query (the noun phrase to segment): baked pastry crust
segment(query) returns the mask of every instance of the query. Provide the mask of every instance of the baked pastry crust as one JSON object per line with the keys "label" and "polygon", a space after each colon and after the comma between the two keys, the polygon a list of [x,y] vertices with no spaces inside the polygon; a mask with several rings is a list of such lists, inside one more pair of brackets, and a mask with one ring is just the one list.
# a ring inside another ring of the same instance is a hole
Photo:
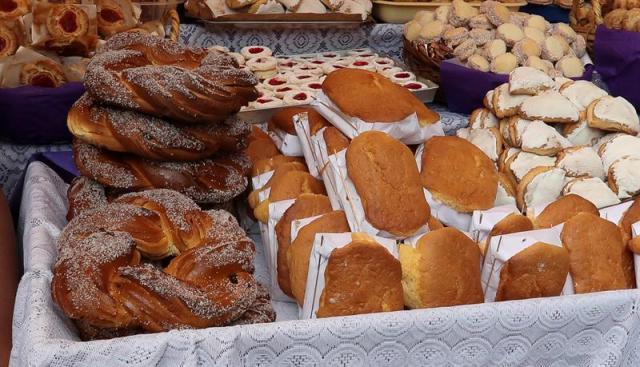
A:
{"label": "baked pastry crust", "polygon": [[408,147],[385,133],[374,131],[365,132],[353,139],[346,152],[346,160],[348,173],[362,202],[365,218],[376,228],[390,233],[396,236],[410,236],[426,224],[430,216],[430,208],[425,199],[420,177],[413,155]]}
{"label": "baked pastry crust", "polygon": [[21,85],[28,85],[42,87],[55,88],[65,84],[67,80],[61,65],[50,59],[44,59],[33,62],[35,63],[29,63],[23,64],[20,73],[20,81]]}
{"label": "baked pastry crust", "polygon": [[[439,121],[439,114],[429,109],[407,89],[392,82],[388,79],[377,73],[364,70],[343,68],[335,71],[328,75],[322,86],[323,91],[329,98],[342,112],[348,116],[356,117],[366,122],[395,122],[403,120],[415,112],[422,127]],[[350,88],[345,88],[346,84]]]}
{"label": "baked pastry crust", "polygon": [[640,130],[640,121],[634,107],[625,99],[621,97],[604,96],[592,102],[587,109],[587,123],[592,127],[608,131],[622,132],[633,135],[637,135]]}
{"label": "baked pastry crust", "polygon": [[422,183],[426,189],[430,191],[434,198],[443,202],[448,206],[460,212],[469,212],[491,208],[495,200],[498,182],[498,173],[491,159],[481,150],[466,140],[456,137],[434,137],[425,142],[422,158],[422,166],[421,173]]}
{"label": "baked pastry crust", "polygon": [[579,213],[567,221],[564,225],[561,235],[563,246],[569,251],[570,265],[570,271],[574,284],[576,294],[610,290],[625,289],[635,287],[635,278],[633,270],[633,259],[623,240],[620,230],[614,223],[590,213]]}
{"label": "baked pastry crust", "polygon": [[402,267],[402,281],[405,304],[412,309],[450,306],[468,304],[482,303],[484,299],[480,278],[480,265],[481,253],[478,245],[456,228],[444,228],[428,232],[419,239],[415,248],[407,245],[401,245],[399,250]]}
{"label": "baked pastry crust", "polygon": [[550,228],[565,222],[579,213],[590,213],[594,215],[599,215],[598,208],[591,202],[575,194],[570,194],[562,197],[550,204],[546,206],[546,208],[534,218],[534,223],[537,228]]}
{"label": "baked pastry crust", "polygon": [[348,148],[350,143],[349,139],[336,128],[332,126],[329,126],[322,131],[323,136],[326,146],[328,155],[332,155],[341,151]]}
{"label": "baked pastry crust", "polygon": [[310,135],[314,135],[319,130],[323,127],[330,125],[328,121],[314,109],[310,107],[287,107],[282,109],[281,109],[272,116],[268,124],[270,130],[279,129],[291,135],[297,135],[294,125],[293,117],[302,113],[307,113],[310,130]]}
{"label": "baked pastry crust", "polygon": [[325,286],[320,297],[319,307],[315,315],[319,318],[335,316],[342,316],[380,312],[398,311],[404,308],[403,292],[401,283],[402,273],[400,262],[385,248],[372,240],[360,239],[355,239],[344,247],[333,250],[328,260],[325,272]]}

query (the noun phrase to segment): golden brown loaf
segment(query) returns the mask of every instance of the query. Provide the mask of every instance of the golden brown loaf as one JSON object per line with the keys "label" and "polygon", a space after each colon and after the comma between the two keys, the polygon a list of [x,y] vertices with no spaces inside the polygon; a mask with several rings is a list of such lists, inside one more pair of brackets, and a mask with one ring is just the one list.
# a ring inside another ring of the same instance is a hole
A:
{"label": "golden brown loaf", "polygon": [[[141,331],[156,332],[179,328],[194,328],[226,325],[240,319],[256,303],[259,292],[258,285],[252,275],[253,265],[254,245],[228,212],[220,211],[203,212],[192,200],[174,191],[166,190],[154,190],[124,195],[111,204],[82,212],[69,223],[58,240],[59,257],[54,267],[52,286],[53,298],[67,316],[75,321],[84,339],[91,339],[127,335]],[[141,262],[141,254],[152,259],[158,259],[177,254],[165,269]],[[275,316],[272,310],[263,314],[259,322],[273,321]]]}
{"label": "golden brown loaf", "polygon": [[165,162],[149,160],[131,155],[109,152],[82,142],[76,139],[73,144],[74,159],[80,173],[95,180],[106,187],[128,191],[136,191],[154,188],[166,188],[178,191],[190,197],[200,203],[220,203],[228,201],[239,195],[246,189],[248,181],[246,175],[249,169],[248,159],[240,152],[194,162]]}
{"label": "golden brown loaf", "polygon": [[411,308],[421,308],[450,306],[466,304],[482,303],[484,299],[480,279],[480,263],[481,255],[479,247],[471,239],[455,228],[444,228],[429,232],[419,239],[415,249],[407,245],[400,245],[400,260],[402,265],[404,297],[406,305]]}
{"label": "golden brown loaf", "polygon": [[267,172],[276,170],[279,166],[284,164],[291,163],[297,163],[302,165],[306,168],[303,170],[307,170],[303,157],[295,157],[278,154],[272,157],[268,158],[261,159],[254,163],[251,174],[254,177]]}
{"label": "golden brown loaf", "polygon": [[490,232],[488,238],[487,243],[491,243],[490,242],[491,237],[521,232],[529,231],[534,229],[532,221],[529,218],[518,213],[512,213],[496,223]]}
{"label": "golden brown loaf", "polygon": [[536,228],[550,228],[565,222],[579,213],[590,213],[594,215],[599,215],[599,211],[595,205],[589,201],[575,194],[569,194],[561,198],[546,206],[544,210],[534,218],[534,221]]}
{"label": "golden brown loaf", "polygon": [[277,271],[278,283],[283,292],[288,295],[292,296],[289,270],[287,260],[287,251],[291,243],[291,224],[293,220],[311,217],[330,212],[332,209],[331,204],[327,196],[315,194],[301,194],[291,206],[286,210],[281,218],[276,225],[275,230],[277,241]]}
{"label": "golden brown loaf", "polygon": [[248,147],[244,150],[249,159],[253,167],[258,161],[270,158],[281,154],[273,141],[269,138],[270,139],[257,139],[249,142]]}
{"label": "golden brown loaf", "polygon": [[498,173],[492,161],[477,147],[464,139],[450,136],[444,137],[434,137],[425,142],[422,157],[422,169],[421,173],[422,183],[426,189],[430,191],[434,198],[461,212],[471,212],[475,210],[488,209],[492,207],[496,197],[498,181]]}
{"label": "golden brown loaf", "polygon": [[316,313],[317,318],[395,311],[403,310],[404,305],[401,280],[402,274],[400,263],[387,249],[373,240],[361,239],[355,239],[344,247],[333,250],[328,260],[325,272],[325,285],[320,298],[319,307]]}
{"label": "golden brown loaf", "polygon": [[500,272],[500,280],[497,291],[495,301],[502,301],[557,296],[561,294],[569,272],[569,255],[565,248],[552,245],[541,242],[537,242],[511,257],[503,266]]}
{"label": "golden brown loaf", "polygon": [[296,115],[307,112],[310,131],[310,135],[314,135],[321,128],[329,125],[329,122],[313,108],[309,107],[286,107],[275,113],[268,122],[268,126],[270,130],[280,129],[291,135],[297,135],[294,125],[293,117]]}
{"label": "golden brown loaf", "polygon": [[278,177],[284,175],[288,172],[293,171],[298,171],[307,172],[307,168],[304,164],[296,161],[282,163],[276,166],[271,177],[264,186],[251,192],[248,198],[248,202],[251,208],[255,209],[260,202],[259,198],[259,194],[265,190],[270,189],[272,182],[276,182],[280,180]]}
{"label": "golden brown loaf", "polygon": [[619,226],[621,230],[624,242],[628,244],[629,249],[635,253],[640,253],[640,243],[638,239],[633,239],[632,229],[632,225],[640,220],[640,199],[636,199],[633,203],[625,212],[620,221]]}
{"label": "golden brown loaf", "polygon": [[569,219],[564,225],[561,235],[563,246],[569,251],[570,265],[570,272],[574,283],[575,293],[585,293],[630,288],[635,286],[632,255],[624,243],[619,228],[613,223],[601,218],[595,214],[582,212]]}
{"label": "golden brown loaf", "polygon": [[250,72],[239,69],[234,59],[221,53],[207,52],[202,49],[192,49],[167,40],[137,32],[126,32],[114,36],[107,41],[103,52],[95,56],[88,66],[84,83],[88,93],[97,101],[119,107],[149,114],[158,117],[165,117],[175,122],[198,123],[222,122],[259,96],[255,87],[257,80]]}
{"label": "golden brown loaf", "polygon": [[96,104],[86,93],[73,106],[69,112],[67,120],[68,128],[73,135],[85,142],[117,152],[130,153],[143,157],[156,160],[167,160],[190,161],[207,158],[220,151],[233,152],[246,148],[247,137],[250,131],[250,125],[235,117],[228,118],[224,124],[213,124],[190,126],[174,125],[164,120],[134,111],[121,110]]}
{"label": "golden brown loaf", "polygon": [[385,231],[396,236],[410,236],[427,223],[430,216],[430,208],[426,201],[413,155],[408,147],[397,140],[382,132],[370,131],[364,133],[353,139],[346,152],[346,161],[349,178],[353,181],[356,190],[361,199],[365,217],[376,229]]}
{"label": "golden brown loaf", "polygon": [[439,115],[435,112],[430,110],[407,89],[394,83],[380,74],[364,70],[344,68],[335,71],[328,75],[322,86],[322,90],[335,105],[347,116],[356,117],[365,122],[396,122],[402,120],[416,112],[419,122],[423,126],[435,123],[439,120]]}
{"label": "golden brown loaf", "polygon": [[336,128],[332,126],[326,127],[323,132],[323,137],[326,144],[327,150],[328,155],[332,155],[341,151],[345,149],[349,146],[350,142],[348,138],[344,135]]}
{"label": "golden brown loaf", "polygon": [[286,251],[287,267],[289,272],[291,292],[300,307],[303,307],[310,258],[316,233],[340,233],[349,232],[350,228],[345,215],[344,211],[332,211],[321,216],[300,229],[295,240],[290,245]]}

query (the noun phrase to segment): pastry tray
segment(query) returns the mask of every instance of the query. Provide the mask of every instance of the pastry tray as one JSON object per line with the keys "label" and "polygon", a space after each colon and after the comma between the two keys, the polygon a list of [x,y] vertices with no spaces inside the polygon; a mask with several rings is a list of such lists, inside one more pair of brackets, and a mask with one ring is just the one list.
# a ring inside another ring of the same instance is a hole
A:
{"label": "pastry tray", "polygon": [[[434,10],[440,6],[445,5],[451,5],[451,2],[400,2],[380,0],[373,0],[373,16],[379,21],[387,23],[398,23],[402,24],[412,20],[418,11],[427,10]],[[501,3],[512,11],[518,11],[520,7],[527,5],[527,1],[520,1],[522,2],[508,3]],[[479,7],[482,2],[470,2],[469,4],[473,6]]]}
{"label": "pastry tray", "polygon": [[[248,122],[255,124],[259,124],[267,122],[274,113],[283,108],[289,107],[293,105],[257,109],[251,109],[241,110],[238,114],[238,116]],[[432,102],[439,87],[437,84],[425,78],[416,75],[416,80],[425,84],[428,88],[412,92],[416,97],[424,103],[428,103]],[[306,54],[284,55],[282,57],[299,58],[305,58],[314,57],[323,53],[308,53]],[[406,71],[411,71],[408,67],[401,62],[394,60],[395,64],[393,65],[401,68]],[[351,50],[342,50],[338,51],[329,51],[330,53],[334,53],[344,57]],[[369,52],[376,53],[376,51],[369,48],[363,48],[362,50]],[[388,57],[387,55],[378,53],[380,57]],[[307,106],[308,104],[295,105],[296,106]]]}

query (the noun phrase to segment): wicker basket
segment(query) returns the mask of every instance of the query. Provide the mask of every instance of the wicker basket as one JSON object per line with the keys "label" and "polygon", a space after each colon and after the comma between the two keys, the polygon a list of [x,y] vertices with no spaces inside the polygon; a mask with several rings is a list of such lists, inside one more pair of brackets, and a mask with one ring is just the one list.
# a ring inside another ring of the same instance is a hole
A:
{"label": "wicker basket", "polygon": [[410,41],[403,37],[403,54],[404,62],[415,74],[439,84],[440,84],[440,63],[444,60],[453,57],[453,50],[442,42],[434,42],[427,44]]}
{"label": "wicker basket", "polygon": [[577,33],[583,36],[587,43],[587,50],[591,56],[593,53],[593,46],[595,38],[595,34],[597,26],[603,23],[602,5],[601,5],[600,0],[594,0],[589,4],[584,2],[584,0],[573,0],[573,5],[570,14],[570,25]]}

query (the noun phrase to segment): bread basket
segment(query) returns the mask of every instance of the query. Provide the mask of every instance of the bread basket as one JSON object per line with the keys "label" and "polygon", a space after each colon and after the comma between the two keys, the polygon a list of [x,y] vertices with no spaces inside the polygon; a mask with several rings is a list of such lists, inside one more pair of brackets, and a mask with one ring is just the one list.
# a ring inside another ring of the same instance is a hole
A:
{"label": "bread basket", "polygon": [[441,41],[426,43],[410,41],[403,37],[403,55],[404,63],[416,74],[437,84],[440,84],[440,63],[444,60],[453,57],[453,50]]}
{"label": "bread basket", "polygon": [[587,49],[590,55],[593,53],[593,46],[595,38],[595,34],[597,26],[603,23],[602,6],[599,0],[592,0],[590,4],[585,2],[584,0],[573,0],[572,7],[570,13],[570,24],[575,32],[583,36],[587,43]]}

